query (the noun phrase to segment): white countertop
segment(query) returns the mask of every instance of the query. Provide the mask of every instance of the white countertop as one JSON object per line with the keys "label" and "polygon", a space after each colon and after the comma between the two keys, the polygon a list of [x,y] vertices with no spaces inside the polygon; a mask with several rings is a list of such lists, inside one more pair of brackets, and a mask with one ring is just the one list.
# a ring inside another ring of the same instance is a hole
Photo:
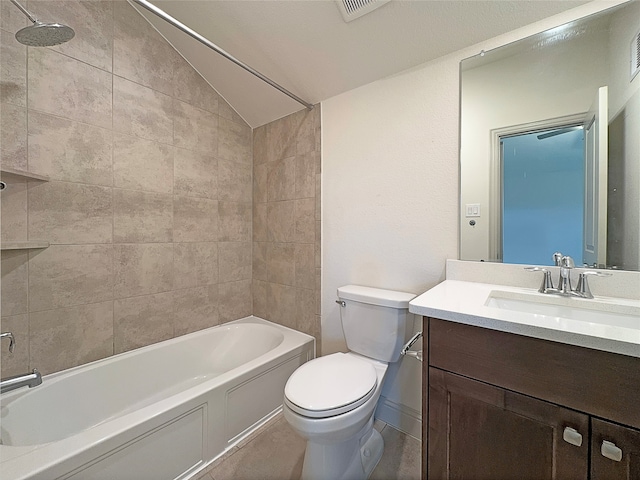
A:
{"label": "white countertop", "polygon": [[[631,356],[640,357],[640,315],[635,314],[640,308],[640,300],[605,297],[597,297],[591,301],[578,298],[566,298],[538,293],[536,289],[453,280],[446,280],[438,285],[412,300],[409,309],[412,313],[491,329]],[[543,303],[549,301],[549,297],[554,297],[553,301],[562,303],[567,306],[574,305],[587,306],[591,310],[626,312],[635,312],[624,316],[624,321],[617,325],[595,321],[587,321],[490,307],[485,304],[494,291],[493,296],[507,298],[534,298]]]}

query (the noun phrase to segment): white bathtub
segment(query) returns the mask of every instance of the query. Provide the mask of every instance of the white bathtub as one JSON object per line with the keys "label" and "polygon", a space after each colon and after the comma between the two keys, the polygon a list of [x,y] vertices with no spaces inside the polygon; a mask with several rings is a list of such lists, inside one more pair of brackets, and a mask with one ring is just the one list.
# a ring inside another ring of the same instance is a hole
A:
{"label": "white bathtub", "polygon": [[30,479],[153,480],[190,478],[280,410],[285,382],[296,368],[315,356],[315,343],[312,337],[255,317],[243,319],[115,356],[44,377],[42,385],[31,389],[22,389],[2,395],[0,415],[0,475],[3,480]]}

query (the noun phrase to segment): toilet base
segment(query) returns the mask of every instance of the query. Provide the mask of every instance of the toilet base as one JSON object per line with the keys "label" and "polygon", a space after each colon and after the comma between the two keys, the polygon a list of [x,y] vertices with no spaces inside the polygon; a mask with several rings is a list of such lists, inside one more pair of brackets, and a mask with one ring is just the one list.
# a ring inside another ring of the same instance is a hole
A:
{"label": "toilet base", "polygon": [[381,434],[373,428],[373,415],[362,429],[357,434],[342,442],[330,444],[324,444],[311,441],[307,441],[301,480],[366,480],[378,463],[384,450],[384,444]]}

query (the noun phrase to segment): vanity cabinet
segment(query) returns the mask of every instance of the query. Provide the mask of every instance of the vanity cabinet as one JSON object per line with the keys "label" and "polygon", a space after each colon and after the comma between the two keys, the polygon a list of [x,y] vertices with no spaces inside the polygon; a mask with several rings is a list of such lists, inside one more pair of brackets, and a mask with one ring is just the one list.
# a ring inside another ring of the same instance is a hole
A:
{"label": "vanity cabinet", "polygon": [[470,480],[549,479],[640,480],[640,358],[621,355],[426,317],[424,321],[423,420],[423,478],[431,480],[449,479]]}

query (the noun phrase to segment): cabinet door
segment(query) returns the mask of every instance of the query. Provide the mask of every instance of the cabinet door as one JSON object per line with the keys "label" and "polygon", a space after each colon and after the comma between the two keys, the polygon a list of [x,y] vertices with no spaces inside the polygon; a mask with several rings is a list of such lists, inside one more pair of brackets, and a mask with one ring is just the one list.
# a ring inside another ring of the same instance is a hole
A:
{"label": "cabinet door", "polygon": [[[428,479],[433,480],[505,480],[588,479],[588,444],[589,420],[587,416],[552,404],[430,367],[429,372],[429,410]],[[573,443],[581,443],[577,446],[564,440],[563,436]]]}
{"label": "cabinet door", "polygon": [[591,466],[591,480],[640,480],[640,431],[592,418],[592,440],[591,449],[592,453]]}

